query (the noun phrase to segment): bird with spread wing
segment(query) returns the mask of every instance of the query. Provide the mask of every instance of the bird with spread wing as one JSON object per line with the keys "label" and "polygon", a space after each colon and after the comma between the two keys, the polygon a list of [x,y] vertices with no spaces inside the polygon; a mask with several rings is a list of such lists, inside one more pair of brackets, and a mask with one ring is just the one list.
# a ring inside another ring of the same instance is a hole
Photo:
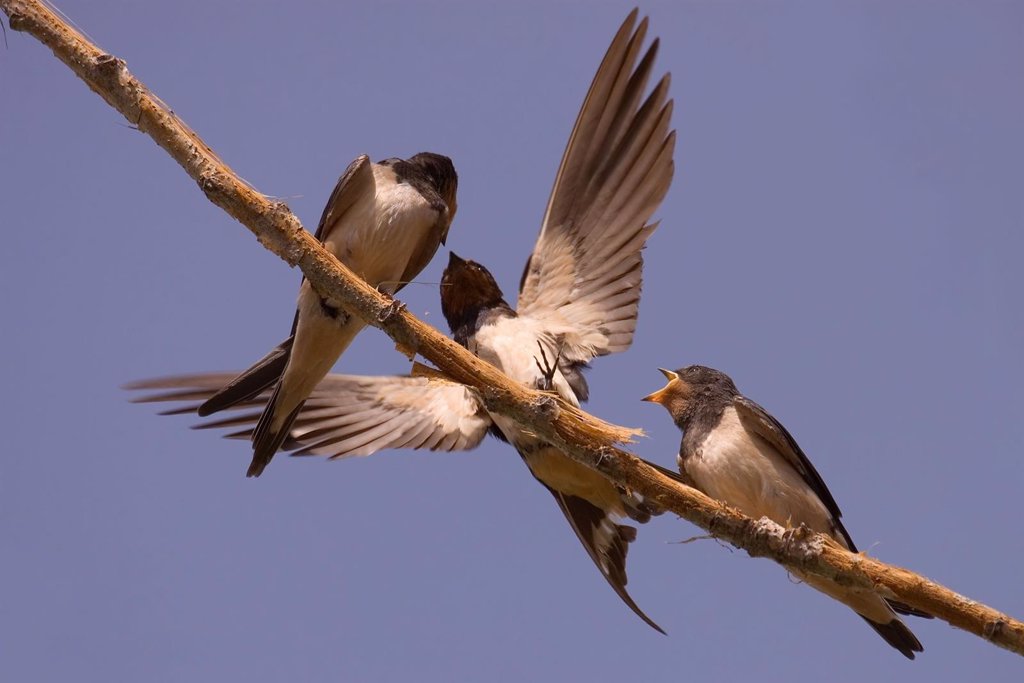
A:
{"label": "bird with spread wing", "polygon": [[[669,75],[665,74],[645,97],[659,41],[642,50],[648,23],[633,11],[618,30],[595,76],[571,134],[556,177],[538,239],[524,271],[516,310],[508,304],[493,277],[483,266],[452,254],[441,283],[442,310],[456,340],[518,382],[554,392],[574,406],[587,399],[589,392],[582,370],[596,357],[628,349],[635,331],[642,279],[642,248],[657,226],[650,220],[668,191],[672,179],[675,132],[670,130]],[[387,448],[454,450],[474,448],[490,432],[514,446],[536,479],[550,491],[587,552],[618,596],[651,627],[662,630],[642,612],[626,591],[626,555],[637,529],[619,522],[627,518],[642,523],[661,511],[576,461],[505,416],[489,413],[476,390],[436,376],[370,377],[330,375],[315,387],[297,414],[282,448],[298,454],[321,454],[336,458],[371,454]],[[142,399],[148,401],[206,401],[229,375],[184,376],[136,383],[132,388],[172,390]],[[252,410],[200,426],[239,428],[231,436],[249,439],[269,393],[263,391],[233,406]],[[191,405],[171,413],[194,412]]]}

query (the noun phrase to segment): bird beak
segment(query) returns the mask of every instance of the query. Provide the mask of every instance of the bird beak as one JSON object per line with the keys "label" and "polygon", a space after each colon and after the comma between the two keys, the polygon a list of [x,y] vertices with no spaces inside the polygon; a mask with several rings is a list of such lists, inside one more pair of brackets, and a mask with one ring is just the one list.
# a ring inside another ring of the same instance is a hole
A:
{"label": "bird beak", "polygon": [[669,381],[671,381],[678,378],[678,374],[672,371],[661,368],[657,368],[665,377]]}
{"label": "bird beak", "polygon": [[464,263],[465,261],[459,257],[453,252],[449,252],[449,261],[448,266],[449,268],[460,264]]}
{"label": "bird beak", "polygon": [[642,401],[657,403],[663,405],[667,405],[669,390],[673,381],[678,380],[678,374],[662,368],[657,369],[665,376],[668,381],[665,387],[643,398]]}
{"label": "bird beak", "polygon": [[656,403],[664,405],[667,399],[669,385],[666,385],[665,387],[641,399],[643,401]]}

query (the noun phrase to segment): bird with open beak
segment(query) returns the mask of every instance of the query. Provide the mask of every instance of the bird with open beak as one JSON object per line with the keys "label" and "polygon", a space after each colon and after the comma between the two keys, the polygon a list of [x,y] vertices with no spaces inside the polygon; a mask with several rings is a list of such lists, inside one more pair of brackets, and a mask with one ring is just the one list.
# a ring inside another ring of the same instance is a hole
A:
{"label": "bird with open beak", "polygon": [[[457,175],[450,158],[432,153],[420,153],[406,160],[394,158],[372,164],[364,154],[352,162],[340,178],[325,207],[315,235],[324,247],[361,278],[389,295],[397,292],[429,263],[440,244],[444,244],[456,209]],[[259,476],[285,441],[296,416],[314,387],[324,378],[366,323],[335,303],[323,299],[303,277],[290,336],[259,361],[226,384],[199,407],[198,414],[203,417],[233,407],[272,387],[273,391],[252,435],[253,456],[246,476]]]}
{"label": "bird with open beak", "polygon": [[[677,460],[684,482],[756,519],[766,517],[783,526],[805,525],[813,531],[827,535],[852,552],[857,552],[855,544],[841,521],[841,511],[821,477],[789,432],[761,406],[742,395],[728,376],[716,369],[695,365],[672,371],[660,369],[668,381],[666,386],[642,399],[665,406],[683,435]],[[852,608],[889,644],[910,659],[924,650],[921,644],[895,612],[930,618],[927,614],[881,597],[875,593],[841,586],[820,578],[789,569],[803,581]]]}
{"label": "bird with open beak", "polygon": [[[669,130],[672,107],[667,73],[644,99],[657,49],[657,40],[641,54],[648,24],[633,10],[617,32],[590,87],[559,167],[539,236],[521,279],[517,309],[510,307],[493,277],[483,266],[452,254],[441,282],[442,311],[456,340],[518,382],[554,392],[574,406],[587,399],[589,392],[582,371],[594,357],[625,350],[632,344],[641,290],[642,249],[656,226],[649,222],[667,192],[673,175],[674,131]],[[478,445],[489,431],[514,446],[535,476],[551,493],[589,555],[620,598],[651,627],[662,630],[641,611],[626,591],[626,554],[636,528],[618,523],[627,517],[642,523],[658,511],[502,415],[488,413],[477,391],[434,375],[405,377],[360,377],[332,375],[319,385],[299,413],[284,447],[297,453],[336,456],[368,455],[385,448],[469,449]],[[141,400],[204,400],[223,375],[203,375],[141,382],[134,389],[176,389]],[[255,412],[203,425],[244,428],[228,436],[248,437]],[[268,401],[267,394],[246,396],[248,407],[259,407]],[[193,405],[173,412],[195,410]]]}

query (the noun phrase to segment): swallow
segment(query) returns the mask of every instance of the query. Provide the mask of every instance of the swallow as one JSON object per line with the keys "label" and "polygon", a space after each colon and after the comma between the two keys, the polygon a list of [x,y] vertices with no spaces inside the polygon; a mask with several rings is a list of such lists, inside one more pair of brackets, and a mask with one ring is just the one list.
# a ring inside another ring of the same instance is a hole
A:
{"label": "swallow", "polygon": [[[642,248],[657,226],[649,221],[665,196],[672,180],[675,132],[669,130],[673,102],[668,98],[669,74],[665,74],[644,98],[659,45],[656,38],[640,56],[649,23],[632,12],[618,30],[595,76],[572,131],[557,174],[538,237],[520,280],[517,307],[513,310],[488,269],[451,253],[441,284],[442,311],[455,340],[517,382],[555,393],[576,407],[590,396],[583,372],[593,358],[628,349],[635,331],[642,279]],[[296,455],[319,454],[335,458],[370,454],[386,448],[470,449],[490,433],[514,446],[535,478],[548,489],[587,552],[618,596],[647,624],[664,634],[627,593],[626,555],[637,529],[619,522],[629,518],[642,524],[661,511],[572,459],[505,416],[489,413],[477,391],[444,380],[417,366],[412,377],[327,377],[298,412],[285,447]],[[140,399],[146,401],[205,400],[221,376],[196,375],[143,382],[129,388],[174,390]],[[200,426],[242,428],[228,436],[247,439],[253,432],[254,411]],[[248,407],[257,409],[266,403],[268,393],[250,392],[244,399]],[[169,412],[190,412],[195,405]]]}
{"label": "swallow", "polygon": [[[781,525],[789,527],[803,525],[816,532],[827,535],[851,552],[859,552],[841,520],[842,513],[822,478],[786,428],[760,405],[740,394],[731,378],[716,369],[694,365],[676,371],[660,370],[668,381],[665,387],[642,399],[665,406],[683,435],[677,460],[680,472],[685,483],[755,519],[766,517]],[[789,568],[804,582],[852,608],[889,644],[910,659],[923,650],[921,643],[898,616],[896,612],[927,618],[931,615],[894,601],[885,599],[872,592],[856,591]]]}
{"label": "swallow", "polygon": [[[457,175],[450,158],[435,153],[421,153],[407,159],[392,158],[373,164],[365,154],[353,161],[339,179],[325,207],[315,235],[325,248],[366,282],[391,296],[396,293],[428,264],[441,244],[445,243],[456,209]],[[227,383],[200,406],[197,413],[203,417],[227,409],[273,386],[273,392],[252,435],[253,457],[246,476],[258,478],[285,440],[295,417],[312,390],[320,382],[366,324],[361,319],[320,296],[304,277],[299,290],[297,308],[289,337],[259,361]]]}

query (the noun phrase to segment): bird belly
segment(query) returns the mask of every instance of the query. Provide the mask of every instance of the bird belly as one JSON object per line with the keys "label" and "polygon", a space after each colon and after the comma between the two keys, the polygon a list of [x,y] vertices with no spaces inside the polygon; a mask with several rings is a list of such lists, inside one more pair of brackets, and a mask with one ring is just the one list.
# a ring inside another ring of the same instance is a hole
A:
{"label": "bird belly", "polygon": [[[341,311],[336,319],[324,314],[320,297],[306,280],[300,288],[298,307],[298,323],[289,359],[281,380],[282,385],[275,414],[276,419],[283,421],[313,390],[316,386],[330,371],[337,360],[366,324],[361,319]],[[281,425],[274,424],[275,429]]]}
{"label": "bird belly", "polygon": [[413,256],[425,240],[435,239],[432,231],[438,220],[438,212],[410,185],[378,182],[375,201],[357,204],[346,218],[340,230],[335,230],[325,243],[347,266],[368,283],[390,293],[395,291]]}
{"label": "bird belly", "polygon": [[[823,503],[785,459],[769,442],[744,429],[734,408],[727,408],[719,424],[692,455],[683,459],[681,463],[684,475],[692,480],[696,487],[708,495],[739,509],[744,514],[755,519],[766,517],[783,526],[794,527],[803,524],[814,531],[827,534],[845,547],[845,541],[833,528],[831,515]],[[836,585],[824,579],[790,570],[796,576],[809,585],[852,608],[863,616],[878,623],[887,623],[895,617],[885,602],[875,593]]]}
{"label": "bird belly", "polygon": [[755,518],[766,517],[784,526],[798,526],[802,523],[815,531],[832,535],[831,515],[818,497],[786,460],[764,439],[747,431],[740,422],[734,408],[727,408],[719,424],[708,436],[694,454],[682,463],[686,474],[694,481],[697,487],[708,495],[735,507],[748,516]]}
{"label": "bird belly", "polygon": [[521,455],[535,477],[548,486],[564,494],[581,498],[613,515],[624,516],[624,510],[619,493],[610,481],[595,471],[571,459],[555,447],[546,445],[530,449],[520,449]]}

